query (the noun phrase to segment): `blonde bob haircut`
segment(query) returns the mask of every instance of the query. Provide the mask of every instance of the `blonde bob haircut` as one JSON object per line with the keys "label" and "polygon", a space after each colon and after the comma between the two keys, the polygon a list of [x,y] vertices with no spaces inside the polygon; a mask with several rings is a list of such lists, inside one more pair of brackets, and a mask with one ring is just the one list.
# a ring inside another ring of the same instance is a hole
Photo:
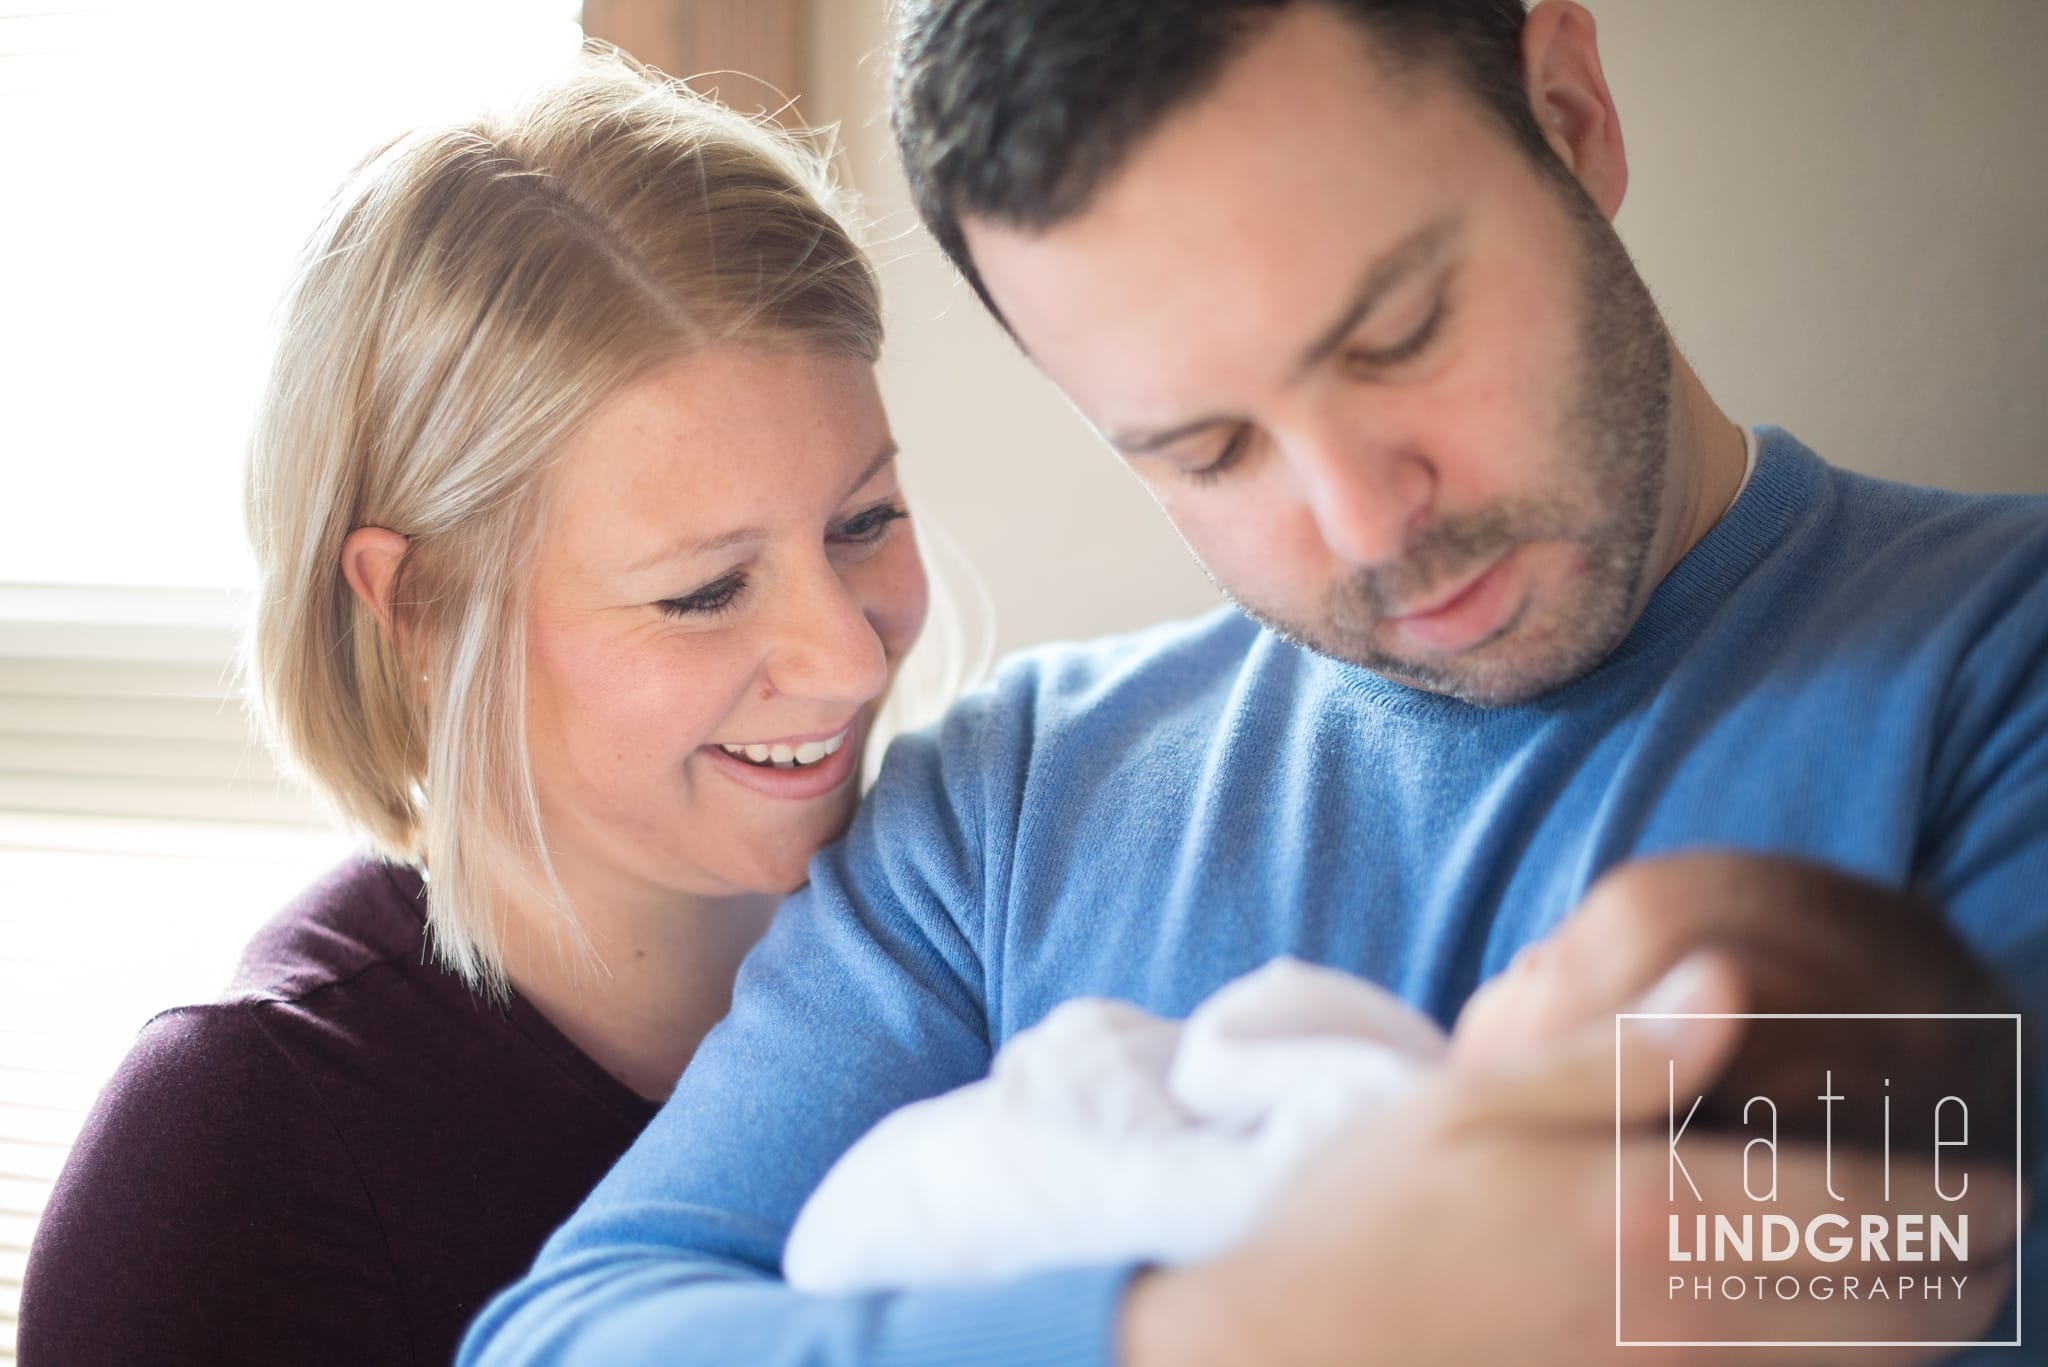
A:
{"label": "blonde bob haircut", "polygon": [[[260,578],[247,659],[255,706],[283,756],[389,859],[429,868],[428,919],[439,957],[474,986],[503,991],[502,921],[516,892],[558,913],[557,936],[585,945],[548,857],[525,746],[527,561],[546,519],[543,475],[573,432],[608,398],[664,361],[729,343],[875,361],[883,336],[876,276],[838,217],[822,160],[805,144],[606,53],[596,53],[504,114],[408,133],[366,159],[331,202],[282,305],[279,346],[252,438],[245,509]],[[361,526],[388,528],[408,538],[392,595],[392,632],[352,592],[340,569],[344,538]]]}

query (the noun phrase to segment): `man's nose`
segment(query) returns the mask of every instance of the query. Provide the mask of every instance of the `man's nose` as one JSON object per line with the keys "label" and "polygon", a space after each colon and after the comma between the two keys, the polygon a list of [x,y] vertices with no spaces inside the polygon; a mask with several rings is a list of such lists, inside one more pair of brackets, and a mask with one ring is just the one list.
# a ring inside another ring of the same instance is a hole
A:
{"label": "man's nose", "polygon": [[1336,431],[1304,431],[1285,446],[1285,456],[1323,541],[1332,553],[1354,567],[1365,568],[1400,563],[1412,539],[1426,525],[1437,490],[1437,471],[1411,444],[1360,438]]}

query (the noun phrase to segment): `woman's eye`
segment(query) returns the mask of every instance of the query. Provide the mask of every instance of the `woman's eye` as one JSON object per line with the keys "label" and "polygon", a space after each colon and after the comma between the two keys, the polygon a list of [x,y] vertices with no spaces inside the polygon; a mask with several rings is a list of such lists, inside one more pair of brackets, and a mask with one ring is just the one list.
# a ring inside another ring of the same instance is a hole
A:
{"label": "woman's eye", "polygon": [[871,508],[838,526],[830,537],[833,541],[846,544],[868,544],[878,541],[885,535],[890,524],[908,516],[907,510],[898,504],[891,502]]}
{"label": "woman's eye", "polygon": [[690,594],[661,601],[655,605],[665,615],[672,617],[715,616],[730,608],[744,589],[746,581],[744,575],[732,574]]}

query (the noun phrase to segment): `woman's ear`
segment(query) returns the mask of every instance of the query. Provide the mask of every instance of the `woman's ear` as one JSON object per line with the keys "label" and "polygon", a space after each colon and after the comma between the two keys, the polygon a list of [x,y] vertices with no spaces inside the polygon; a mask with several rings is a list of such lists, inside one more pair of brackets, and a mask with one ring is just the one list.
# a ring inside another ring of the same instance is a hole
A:
{"label": "woman's ear", "polygon": [[395,642],[393,599],[401,566],[409,544],[406,536],[382,527],[364,526],[353,530],[344,540],[341,555],[341,570],[352,591],[376,616],[387,638]]}
{"label": "woman's ear", "polygon": [[1572,0],[1542,0],[1529,13],[1523,29],[1524,72],[1532,110],[1547,141],[1606,217],[1612,220],[1620,208],[1627,185],[1627,167],[1619,120],[1601,65],[1592,15]]}

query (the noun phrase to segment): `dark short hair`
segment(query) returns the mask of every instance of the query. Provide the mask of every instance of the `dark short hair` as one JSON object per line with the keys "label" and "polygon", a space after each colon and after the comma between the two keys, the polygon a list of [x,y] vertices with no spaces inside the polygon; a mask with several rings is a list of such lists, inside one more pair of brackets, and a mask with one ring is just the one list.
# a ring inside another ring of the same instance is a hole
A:
{"label": "dark short hair", "polygon": [[994,310],[965,246],[960,221],[965,214],[1024,229],[1045,229],[1081,211],[1136,146],[1171,113],[1199,97],[1261,28],[1291,4],[1319,3],[1361,25],[1398,70],[1431,63],[1455,77],[1546,171],[1561,170],[1531,110],[1521,69],[1522,0],[899,0],[902,16],[893,76],[892,124],[917,210],[947,255]]}

